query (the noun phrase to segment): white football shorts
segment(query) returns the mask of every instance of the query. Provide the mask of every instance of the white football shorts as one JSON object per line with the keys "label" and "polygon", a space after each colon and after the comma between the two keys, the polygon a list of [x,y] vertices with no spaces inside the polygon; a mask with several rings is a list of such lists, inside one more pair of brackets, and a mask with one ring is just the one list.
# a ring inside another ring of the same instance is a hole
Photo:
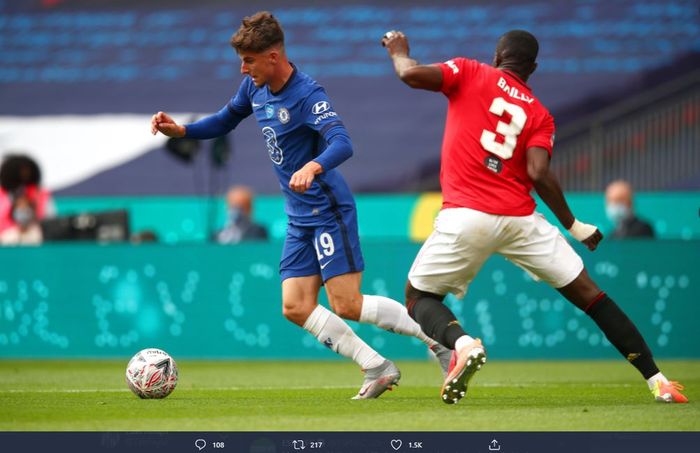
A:
{"label": "white football shorts", "polygon": [[583,261],[555,226],[550,223],[539,213],[521,217],[494,215],[467,208],[449,208],[441,211],[436,218],[433,231],[420,250],[409,273],[409,280],[415,289],[441,295],[452,293],[459,298],[463,298],[469,284],[474,278],[486,260],[494,253],[500,254],[526,271],[537,280],[541,280],[556,288],[564,287],[573,281],[584,269]]}

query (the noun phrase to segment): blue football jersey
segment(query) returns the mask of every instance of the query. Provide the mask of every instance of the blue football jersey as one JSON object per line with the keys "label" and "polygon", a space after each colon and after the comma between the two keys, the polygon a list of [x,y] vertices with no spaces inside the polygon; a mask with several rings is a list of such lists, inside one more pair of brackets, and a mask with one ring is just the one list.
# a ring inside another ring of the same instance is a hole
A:
{"label": "blue football jersey", "polygon": [[228,108],[242,116],[255,115],[271,161],[286,199],[285,210],[291,223],[300,226],[311,226],[323,223],[341,208],[354,208],[354,200],[345,180],[337,169],[331,168],[316,176],[310,188],[303,194],[292,191],[288,185],[292,175],[323,152],[327,145],[322,135],[327,129],[343,123],[334,110],[324,89],[315,80],[294,68],[293,72],[283,89],[273,94],[267,85],[257,88],[248,75],[243,80],[237,93],[228,104]]}

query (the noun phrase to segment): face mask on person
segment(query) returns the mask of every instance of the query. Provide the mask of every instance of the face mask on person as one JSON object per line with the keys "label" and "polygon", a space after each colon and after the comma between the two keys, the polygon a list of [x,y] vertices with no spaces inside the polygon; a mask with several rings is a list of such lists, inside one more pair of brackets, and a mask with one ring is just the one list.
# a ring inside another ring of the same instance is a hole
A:
{"label": "face mask on person", "polygon": [[13,212],[13,218],[16,223],[22,227],[28,226],[32,221],[34,217],[34,213],[31,208],[21,207],[17,207]]}
{"label": "face mask on person", "polygon": [[611,203],[606,206],[606,215],[609,220],[615,224],[617,224],[629,216],[630,212],[629,207],[624,204],[620,203]]}
{"label": "face mask on person", "polygon": [[236,207],[232,207],[228,209],[229,222],[232,224],[235,224],[239,222],[242,218],[243,217],[243,213],[241,209]]}

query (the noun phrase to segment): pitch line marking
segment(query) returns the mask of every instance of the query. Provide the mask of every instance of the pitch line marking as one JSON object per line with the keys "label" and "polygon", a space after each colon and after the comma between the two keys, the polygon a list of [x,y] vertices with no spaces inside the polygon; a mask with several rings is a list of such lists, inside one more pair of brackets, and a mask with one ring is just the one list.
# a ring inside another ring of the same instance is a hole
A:
{"label": "pitch line marking", "polygon": [[[356,389],[358,386],[301,386],[279,387],[268,386],[266,387],[211,387],[187,388],[181,389],[187,391],[233,391],[266,390],[317,390]],[[127,388],[107,388],[103,389],[4,389],[0,389],[0,394],[11,393],[9,394],[34,393],[126,393],[131,391]],[[551,385],[569,385],[572,383],[563,383],[559,384],[547,383],[536,383],[511,383],[507,384],[499,383],[481,383],[477,385],[480,387],[492,388],[511,387],[541,387]],[[633,387],[633,384],[609,383],[611,384],[591,383],[587,386],[594,387],[607,387],[616,388]],[[584,385],[581,382],[576,385]],[[424,384],[419,387],[426,387]]]}

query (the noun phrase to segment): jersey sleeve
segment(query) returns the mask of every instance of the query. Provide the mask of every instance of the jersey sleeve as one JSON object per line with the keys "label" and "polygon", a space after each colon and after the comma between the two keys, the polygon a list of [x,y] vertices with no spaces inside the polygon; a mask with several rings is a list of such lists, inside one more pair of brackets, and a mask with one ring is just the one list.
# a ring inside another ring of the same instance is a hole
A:
{"label": "jersey sleeve", "polygon": [[209,139],[224,135],[232,130],[246,117],[252,113],[252,108],[249,95],[249,80],[245,79],[241,84],[237,93],[219,112],[201,119],[193,123],[185,125],[185,137],[196,139]]}
{"label": "jersey sleeve", "polygon": [[328,97],[324,90],[320,88],[311,93],[306,99],[302,107],[303,114],[305,115],[305,124],[312,129],[322,134],[331,127],[337,124],[342,124],[340,117],[334,110]]}
{"label": "jersey sleeve", "polygon": [[246,117],[252,113],[252,108],[250,96],[251,88],[251,83],[250,77],[246,77],[242,82],[237,93],[231,99],[228,104],[229,108],[241,116]]}
{"label": "jersey sleeve", "polygon": [[546,113],[540,123],[527,141],[525,149],[534,147],[538,147],[546,149],[551,157],[553,148],[555,133],[555,127],[553,118],[551,114]]}
{"label": "jersey sleeve", "polygon": [[314,160],[322,166],[324,173],[336,167],[353,155],[353,153],[351,141],[340,118],[334,110],[327,95],[323,89],[316,90],[307,97],[302,107],[303,111],[306,116],[305,122],[307,126],[319,133],[327,145],[321,154],[317,156]]}
{"label": "jersey sleeve", "polygon": [[461,84],[469,83],[478,67],[478,63],[477,61],[464,58],[455,58],[436,65],[442,69],[443,81],[441,88],[442,93],[449,97],[452,94],[458,91]]}

